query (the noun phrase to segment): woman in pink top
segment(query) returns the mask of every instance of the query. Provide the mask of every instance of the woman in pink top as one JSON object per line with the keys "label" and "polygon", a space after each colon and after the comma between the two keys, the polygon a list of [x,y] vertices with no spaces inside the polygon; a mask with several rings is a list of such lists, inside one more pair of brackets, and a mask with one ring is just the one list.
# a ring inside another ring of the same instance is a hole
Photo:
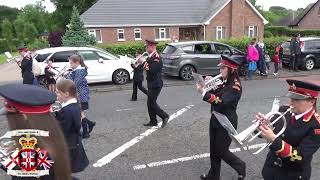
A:
{"label": "woman in pink top", "polygon": [[[247,55],[247,60],[249,64],[253,62],[255,62],[255,65],[259,59],[259,55],[258,50],[255,48],[256,40],[255,38],[253,39],[252,40],[248,46]],[[248,69],[248,79],[251,80],[252,78],[252,74],[253,74],[255,70],[253,69]]]}

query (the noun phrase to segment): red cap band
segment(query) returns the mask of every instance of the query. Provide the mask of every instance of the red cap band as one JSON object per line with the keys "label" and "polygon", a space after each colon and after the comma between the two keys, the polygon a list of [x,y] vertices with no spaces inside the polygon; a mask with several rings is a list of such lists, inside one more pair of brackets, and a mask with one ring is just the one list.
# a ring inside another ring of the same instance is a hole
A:
{"label": "red cap band", "polygon": [[224,59],[222,59],[221,64],[225,64],[224,65],[233,69],[237,69],[238,66],[235,64],[233,64],[228,61]]}
{"label": "red cap band", "polygon": [[318,97],[318,91],[314,91],[309,89],[301,88],[294,86],[290,86],[288,91],[292,92],[305,96],[310,96],[316,98]]}
{"label": "red cap band", "polygon": [[51,104],[42,106],[36,106],[26,105],[18,103],[5,99],[6,104],[5,107],[8,111],[13,112],[18,112],[28,114],[38,114],[47,113],[51,111]]}

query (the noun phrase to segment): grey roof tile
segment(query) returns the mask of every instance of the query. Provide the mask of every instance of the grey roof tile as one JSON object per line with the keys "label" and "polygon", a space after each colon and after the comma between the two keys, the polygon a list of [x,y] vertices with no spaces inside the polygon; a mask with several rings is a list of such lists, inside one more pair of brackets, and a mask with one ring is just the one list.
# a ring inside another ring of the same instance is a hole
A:
{"label": "grey roof tile", "polygon": [[161,25],[190,24],[201,24],[217,12],[228,0],[100,0],[80,16],[86,26],[111,26],[118,25],[122,26],[129,25],[152,25],[157,24]]}

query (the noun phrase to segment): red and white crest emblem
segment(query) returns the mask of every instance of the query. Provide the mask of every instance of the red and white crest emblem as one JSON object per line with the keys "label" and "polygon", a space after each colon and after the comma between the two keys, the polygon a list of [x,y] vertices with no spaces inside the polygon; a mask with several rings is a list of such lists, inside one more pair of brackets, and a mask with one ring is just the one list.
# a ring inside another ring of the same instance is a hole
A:
{"label": "red and white crest emblem", "polygon": [[19,152],[20,158],[19,164],[20,168],[27,171],[31,171],[36,169],[37,165],[37,152],[35,150],[31,149],[24,149]]}

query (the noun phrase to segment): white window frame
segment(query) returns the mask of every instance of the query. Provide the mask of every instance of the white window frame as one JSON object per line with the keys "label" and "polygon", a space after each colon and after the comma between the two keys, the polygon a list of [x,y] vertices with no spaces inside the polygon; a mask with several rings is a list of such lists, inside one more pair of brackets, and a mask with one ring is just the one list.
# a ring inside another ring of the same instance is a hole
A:
{"label": "white window frame", "polygon": [[[223,27],[221,26],[217,26],[216,29],[216,40],[224,39],[223,38]],[[219,32],[221,32],[221,36],[219,39]]]}
{"label": "white window frame", "polygon": [[[154,40],[158,41],[169,40],[171,40],[170,37],[170,29],[169,28],[161,27],[159,28],[155,28],[155,33],[156,31],[156,29],[160,30],[159,31],[158,37],[160,38]],[[169,33],[167,36],[166,32],[166,30],[167,28]],[[161,33],[165,34],[164,35],[164,37],[161,36]],[[167,37],[168,35],[168,39]]]}
{"label": "white window frame", "polygon": [[88,33],[89,35],[93,35],[96,39],[97,35],[96,37],[96,30],[99,30],[100,32],[100,41],[97,41],[97,38],[96,41],[96,42],[101,43],[102,43],[102,38],[101,29],[88,29]]}
{"label": "white window frame", "polygon": [[[248,37],[251,38],[255,37],[255,26],[249,26],[248,29]],[[251,35],[250,31],[251,32],[252,30],[252,37]]]}
{"label": "white window frame", "polygon": [[[117,35],[118,41],[125,41],[125,36],[124,29],[117,29]],[[119,36],[120,33],[123,33],[123,39],[120,39]]]}
{"label": "white window frame", "polygon": [[[142,40],[142,37],[141,39],[142,35],[141,30],[140,28],[134,28],[134,36],[135,40]],[[136,38],[136,33],[139,33],[140,34],[140,38]]]}

